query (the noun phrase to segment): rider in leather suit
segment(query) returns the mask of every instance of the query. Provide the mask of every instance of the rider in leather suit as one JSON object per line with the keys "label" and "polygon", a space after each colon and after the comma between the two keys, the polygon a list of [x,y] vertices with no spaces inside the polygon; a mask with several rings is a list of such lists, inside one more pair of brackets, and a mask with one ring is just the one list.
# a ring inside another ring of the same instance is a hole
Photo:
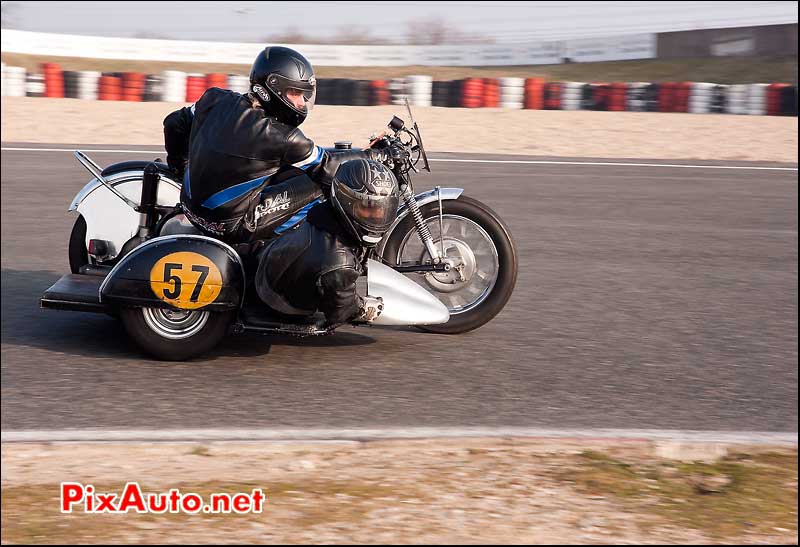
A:
{"label": "rider in leather suit", "polygon": [[[267,47],[256,58],[250,73],[251,91],[245,95],[212,87],[194,105],[177,110],[164,119],[164,128],[167,162],[183,179],[181,202],[188,219],[201,230],[232,243],[250,242],[265,237],[286,218],[275,203],[298,200],[311,201],[328,189],[339,165],[350,159],[365,158],[386,162],[401,150],[328,151],[318,147],[297,128],[305,119],[313,106],[316,92],[316,82],[311,64],[299,52],[283,47]],[[307,175],[272,184],[271,178],[281,169],[291,166],[301,169]]]}
{"label": "rider in leather suit", "polygon": [[368,296],[362,298],[356,291],[356,280],[362,274],[368,248],[376,245],[396,218],[399,202],[399,191],[396,177],[387,167],[374,161],[361,159],[345,162],[339,169],[332,183],[330,200],[316,205],[310,210],[306,220],[300,227],[271,242],[262,252],[255,280],[256,291],[262,300],[275,311],[286,316],[310,316],[319,310],[325,314],[326,325],[333,326],[349,321],[371,321],[381,314],[383,304],[380,299]]}

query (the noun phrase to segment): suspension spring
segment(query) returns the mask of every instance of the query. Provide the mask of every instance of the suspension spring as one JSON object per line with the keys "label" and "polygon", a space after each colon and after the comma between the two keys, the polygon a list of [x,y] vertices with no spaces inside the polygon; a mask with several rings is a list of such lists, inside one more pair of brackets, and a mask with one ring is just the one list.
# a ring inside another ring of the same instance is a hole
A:
{"label": "suspension spring", "polygon": [[418,204],[413,194],[407,192],[403,194],[403,198],[412,216],[419,236],[435,263],[440,262],[440,256],[438,251],[433,242],[433,238],[427,225],[424,220]]}

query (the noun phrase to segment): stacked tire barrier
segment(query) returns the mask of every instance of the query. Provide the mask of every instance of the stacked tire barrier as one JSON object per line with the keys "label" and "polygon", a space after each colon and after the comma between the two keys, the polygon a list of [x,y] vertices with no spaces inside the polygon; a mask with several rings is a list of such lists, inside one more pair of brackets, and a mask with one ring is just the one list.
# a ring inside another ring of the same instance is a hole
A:
{"label": "stacked tire barrier", "polygon": [[163,94],[163,83],[157,75],[151,74],[147,74],[145,78],[144,84],[143,101],[148,102],[160,101]]}
{"label": "stacked tire barrier", "polygon": [[52,98],[64,98],[64,87],[63,72],[59,64],[53,63],[43,63],[42,67],[45,83],[45,96]]}
{"label": "stacked tire barrier", "polygon": [[86,100],[99,100],[99,81],[102,73],[95,71],[64,71],[65,97]]}
{"label": "stacked tire barrier", "polygon": [[781,100],[780,115],[789,116],[798,116],[798,90],[797,86],[789,86],[781,89]]}
{"label": "stacked tire barrier", "polygon": [[500,89],[500,107],[507,109],[523,109],[525,101],[525,79],[508,77],[499,79]]}
{"label": "stacked tire barrier", "polygon": [[560,82],[549,82],[544,85],[544,109],[553,110],[560,110],[562,107],[562,94],[563,84]]}
{"label": "stacked tire barrier", "polygon": [[597,82],[591,84],[591,109],[598,111],[605,111],[609,110],[610,99],[611,91],[610,84],[605,82]]}
{"label": "stacked tire barrier", "polygon": [[635,112],[647,112],[649,107],[649,88],[650,84],[646,82],[632,82],[627,85],[625,97],[625,110]]}
{"label": "stacked tire barrier", "polygon": [[206,79],[204,75],[200,74],[188,74],[186,77],[186,85],[185,102],[194,103],[202,96],[206,89]]}
{"label": "stacked tire barrier", "polygon": [[419,106],[421,107],[432,106],[432,90],[433,80],[431,76],[425,75],[412,75],[407,77],[405,82],[409,103],[413,106]]}
{"label": "stacked tire barrier", "polygon": [[500,104],[500,84],[498,79],[494,78],[484,78],[483,83],[483,98],[482,107],[491,108],[497,108]]}
{"label": "stacked tire barrier", "polygon": [[658,112],[673,112],[675,107],[675,97],[677,84],[673,82],[660,83],[658,94]]}
{"label": "stacked tire barrier", "polygon": [[336,86],[335,84],[335,80],[329,79],[317,79],[316,104],[327,105],[336,104],[335,100],[337,93],[335,93]]}
{"label": "stacked tire barrier", "polygon": [[582,82],[564,82],[562,87],[561,104],[561,109],[566,110],[579,110],[583,109],[584,93],[584,88],[586,84]]}
{"label": "stacked tire barrier", "polygon": [[524,109],[544,109],[544,78],[526,78],[524,86]]}
{"label": "stacked tire barrier", "polygon": [[212,73],[206,75],[205,80],[205,89],[203,89],[203,92],[208,89],[214,87],[222,89],[228,89],[228,81],[229,79],[227,74],[219,73]]}
{"label": "stacked tire barrier", "polygon": [[26,79],[26,83],[25,96],[32,97],[45,97],[45,89],[44,76],[41,74],[34,74],[28,73]]}
{"label": "stacked tire barrier", "polygon": [[117,101],[122,100],[122,78],[115,74],[104,74],[99,79],[98,100],[110,100]]}
{"label": "stacked tire barrier", "polygon": [[[335,78],[318,79],[316,103],[328,105],[403,105],[406,99],[414,106],[556,110],[586,110],[677,113],[797,116],[797,86],[784,83],[763,83],[722,85],[709,82],[593,82],[545,82],[543,78],[471,78],[449,81],[434,81],[430,75],[412,75],[407,77],[372,81]],[[178,71],[165,71],[158,74],[127,72],[101,74],[93,71],[63,71],[56,63],[43,63],[41,74],[28,74],[24,68],[2,65],[2,92],[3,96],[62,97],[86,100],[196,102],[208,88],[215,87],[246,93],[250,88],[248,76],[233,74],[188,74]]]}
{"label": "stacked tire barrier", "polygon": [[389,83],[389,88],[391,96],[391,104],[396,105],[402,105],[407,97],[406,78],[392,78]]}
{"label": "stacked tire barrier", "polygon": [[186,99],[187,85],[187,77],[186,73],[179,71],[173,71],[169,70],[161,73],[160,76],[162,80],[162,100],[168,102],[184,102]]}
{"label": "stacked tire barrier", "polygon": [[715,84],[703,82],[696,82],[692,84],[688,111],[695,114],[710,113],[711,111]]}
{"label": "stacked tire barrier", "polygon": [[767,111],[767,92],[768,84],[750,84],[748,94],[747,114],[752,115],[766,115]]}
{"label": "stacked tire barrier", "polygon": [[[343,80],[341,83],[343,92],[341,98],[341,104],[345,105],[362,106],[368,106],[370,101],[370,95],[369,82],[361,80]],[[428,100],[429,102],[430,92],[428,92]]]}
{"label": "stacked tire barrier", "polygon": [[24,67],[8,66],[2,63],[2,96],[22,97],[26,96],[27,88],[27,72]]}
{"label": "stacked tire barrier", "polygon": [[389,87],[389,83],[385,80],[374,80],[368,83],[369,93],[369,104],[373,106],[391,105],[391,93]]}
{"label": "stacked tire barrier", "polygon": [[461,81],[461,102],[460,106],[467,108],[479,108],[483,106],[484,80],[481,78],[468,78]]}
{"label": "stacked tire barrier", "polygon": [[228,83],[227,88],[239,93],[244,94],[250,91],[250,84],[249,77],[240,75],[232,74],[228,74]]}
{"label": "stacked tire barrier", "polygon": [[613,111],[625,111],[626,107],[627,87],[627,83],[621,82],[615,82],[610,85],[609,92],[608,110]]}
{"label": "stacked tire barrier", "polygon": [[725,111],[726,99],[729,87],[726,85],[714,85],[712,91],[711,106],[710,113],[724,113]]}
{"label": "stacked tire barrier", "polygon": [[142,102],[145,90],[146,74],[135,72],[126,72],[121,74],[121,90],[122,100],[133,102]]}
{"label": "stacked tire barrier", "polygon": [[744,114],[748,111],[746,106],[748,101],[747,90],[747,85],[739,84],[730,86],[726,104],[726,113],[735,114]]}

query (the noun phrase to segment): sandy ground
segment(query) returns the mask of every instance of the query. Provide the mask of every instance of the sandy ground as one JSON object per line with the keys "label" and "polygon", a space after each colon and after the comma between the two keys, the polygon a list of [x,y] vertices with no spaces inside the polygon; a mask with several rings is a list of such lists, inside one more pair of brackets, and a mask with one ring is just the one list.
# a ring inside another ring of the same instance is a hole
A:
{"label": "sandy ground", "polygon": [[[658,489],[669,484],[632,475],[629,470],[681,474],[680,461],[703,460],[710,463],[746,450],[750,458],[764,448],[716,444],[684,444],[671,442],[521,439],[472,439],[464,440],[309,443],[191,443],[5,444],[2,449],[3,522],[4,542],[31,541],[53,543],[63,539],[85,543],[187,542],[210,543],[268,543],[619,544],[704,544],[731,541],[735,543],[797,543],[797,530],[785,521],[796,521],[796,469],[787,471],[795,499],[794,507],[786,506],[781,522],[760,522],[730,537],[686,525],[679,513],[658,514]],[[261,487],[268,497],[263,514],[222,516],[114,515],[58,514],[58,483],[65,480],[94,485],[98,492],[120,492],[125,481],[137,480],[145,492],[163,492],[176,487],[208,497],[211,492],[247,492]],[[629,480],[646,481],[646,498],[629,496],[613,482]],[[771,459],[781,452],[796,468],[796,449],[771,448]],[[707,503],[689,490],[683,504]],[[713,490],[715,480],[693,475]],[[734,516],[732,521],[755,518],[743,513]],[[34,508],[28,513],[21,512],[23,502]]]}
{"label": "sandy ground", "polygon": [[[426,147],[430,151],[574,157],[798,162],[798,118],[786,117],[617,112],[428,108],[415,107],[414,115],[421,128]],[[72,99],[2,98],[2,141],[9,142],[158,145],[163,143],[162,122],[165,115],[185,104],[87,101]],[[330,146],[335,140],[351,140],[355,146],[364,146],[369,136],[383,130],[394,113],[405,119],[403,106],[357,107],[319,105],[302,127],[308,136],[323,146]]]}

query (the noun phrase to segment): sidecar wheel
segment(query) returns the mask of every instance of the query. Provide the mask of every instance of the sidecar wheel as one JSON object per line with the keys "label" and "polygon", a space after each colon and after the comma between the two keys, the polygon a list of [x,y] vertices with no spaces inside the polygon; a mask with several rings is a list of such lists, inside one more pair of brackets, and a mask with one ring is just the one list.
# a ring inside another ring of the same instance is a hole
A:
{"label": "sidecar wheel", "polygon": [[235,311],[223,312],[213,312],[194,310],[179,310],[163,308],[122,307],[120,311],[120,317],[128,333],[142,349],[158,359],[174,361],[185,360],[202,354],[212,349],[226,333],[235,316]]}
{"label": "sidecar wheel", "polygon": [[88,264],[89,260],[88,252],[86,246],[86,237],[87,227],[86,222],[83,216],[79,215],[74,224],[70,237],[68,251],[71,273],[75,274],[79,273],[80,268]]}
{"label": "sidecar wheel", "polygon": [[[447,200],[442,203],[443,212],[444,238],[440,235],[438,202],[429,203],[419,208],[438,248],[443,238],[447,257],[460,265],[448,273],[404,274],[436,296],[449,310],[451,319],[445,324],[417,326],[422,330],[444,334],[458,334],[478,328],[488,322],[502,310],[512,293],[516,281],[518,265],[516,249],[508,229],[496,213],[480,202],[463,195],[456,200]],[[383,251],[383,257],[389,265],[408,265],[430,262],[430,256],[417,234],[413,218],[410,213],[391,233]]]}

